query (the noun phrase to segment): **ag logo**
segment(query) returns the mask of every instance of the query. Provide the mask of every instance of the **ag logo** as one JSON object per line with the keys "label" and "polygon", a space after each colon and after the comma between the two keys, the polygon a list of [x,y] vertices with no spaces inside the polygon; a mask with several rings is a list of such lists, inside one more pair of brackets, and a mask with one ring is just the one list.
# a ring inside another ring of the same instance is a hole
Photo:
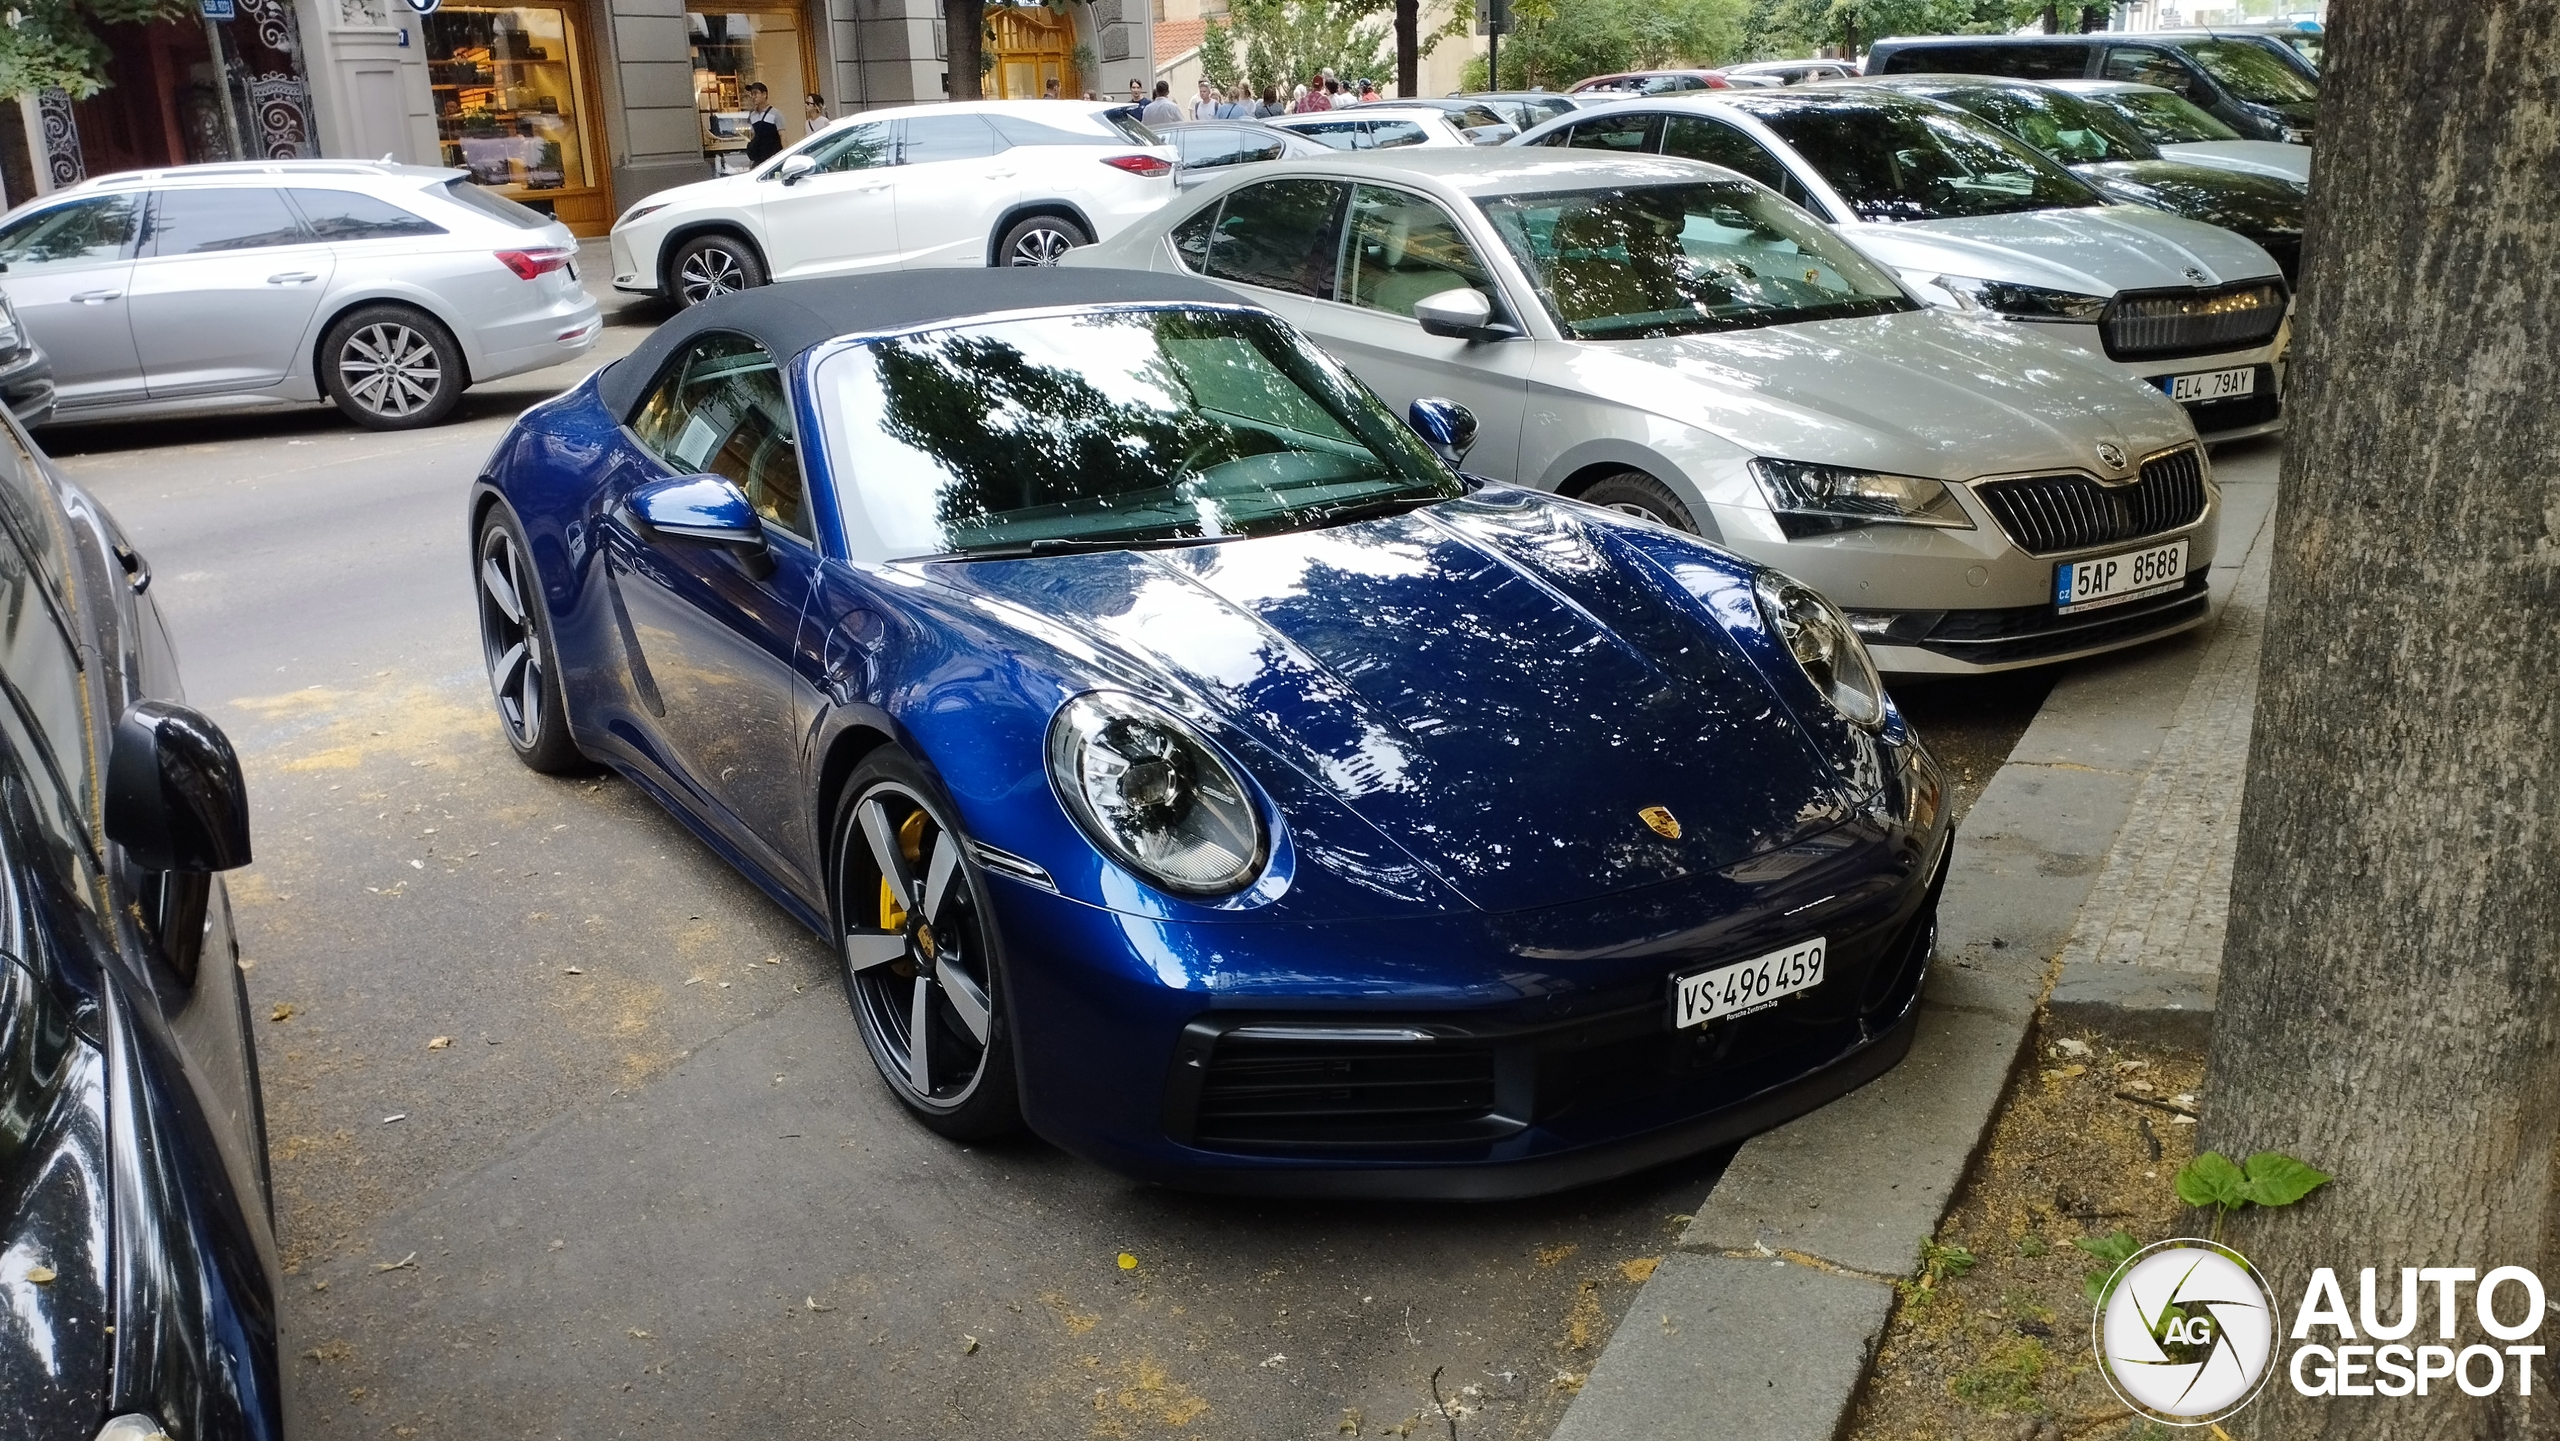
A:
{"label": "ag logo", "polygon": [[2269,1375],[2278,1317],[2274,1298],[2254,1268],[2234,1251],[2202,1240],[2176,1238],[2137,1251],[2117,1272],[2092,1324],[2099,1367],[2119,1397],[2138,1413],[2172,1425],[2201,1425],[2227,1417],[2248,1404]]}

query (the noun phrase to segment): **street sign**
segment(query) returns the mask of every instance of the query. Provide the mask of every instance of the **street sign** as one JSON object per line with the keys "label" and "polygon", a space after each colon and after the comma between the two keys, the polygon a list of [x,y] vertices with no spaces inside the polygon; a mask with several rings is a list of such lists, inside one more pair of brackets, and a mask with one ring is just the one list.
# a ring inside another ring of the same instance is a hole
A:
{"label": "street sign", "polygon": [[201,14],[204,18],[214,20],[230,20],[236,18],[235,0],[199,0]]}
{"label": "street sign", "polygon": [[1512,0],[1474,0],[1473,34],[1482,35],[1498,35],[1511,33],[1513,27]]}

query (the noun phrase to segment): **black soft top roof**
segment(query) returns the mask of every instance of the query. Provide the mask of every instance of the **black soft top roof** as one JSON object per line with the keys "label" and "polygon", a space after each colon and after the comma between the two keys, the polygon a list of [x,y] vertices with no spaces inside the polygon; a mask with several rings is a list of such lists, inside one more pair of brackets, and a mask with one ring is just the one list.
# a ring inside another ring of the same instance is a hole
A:
{"label": "black soft top roof", "polygon": [[631,354],[607,366],[597,377],[599,395],[614,414],[628,417],[668,358],[699,335],[720,330],[754,337],[784,364],[818,344],[851,333],[920,329],[989,313],[1054,306],[1177,302],[1240,303],[1233,293],[1189,277],[1161,273],[1077,267],[919,269],[853,277],[787,282],[717,297],[683,311],[656,328]]}

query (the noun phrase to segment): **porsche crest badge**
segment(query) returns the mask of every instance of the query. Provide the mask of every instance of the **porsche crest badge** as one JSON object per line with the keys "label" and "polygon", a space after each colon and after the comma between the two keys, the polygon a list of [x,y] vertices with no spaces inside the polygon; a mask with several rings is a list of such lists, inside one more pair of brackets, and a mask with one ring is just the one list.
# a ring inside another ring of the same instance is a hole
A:
{"label": "porsche crest badge", "polygon": [[1668,809],[1660,806],[1646,806],[1639,811],[1639,816],[1650,829],[1666,839],[1677,840],[1683,835],[1680,822]]}

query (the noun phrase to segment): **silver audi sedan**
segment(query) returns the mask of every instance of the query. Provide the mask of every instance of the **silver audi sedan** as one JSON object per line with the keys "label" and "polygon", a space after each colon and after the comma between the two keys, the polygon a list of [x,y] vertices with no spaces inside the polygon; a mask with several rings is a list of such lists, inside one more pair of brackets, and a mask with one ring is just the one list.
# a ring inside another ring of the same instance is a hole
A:
{"label": "silver audi sedan", "polygon": [[1699,533],[1812,584],[1845,608],[1885,669],[1903,674],[1988,672],[2091,654],[2183,630],[2203,621],[2220,509],[2207,458],[2180,406],[2101,357],[2043,332],[1930,307],[1813,216],[1736,172],[1681,159],[1553,150],[1415,149],[1272,162],[1209,184],[1106,244],[1070,253],[1068,264],[1197,273],[1287,317],[1396,407],[1434,396],[1460,402],[1474,418],[1464,465],[1490,478],[1542,487]]}
{"label": "silver audi sedan", "polygon": [[193,166],[107,175],[38,198],[0,217],[0,286],[27,332],[51,359],[55,423],[327,399],[358,424],[387,431],[431,425],[446,417],[469,384],[571,360],[593,347],[602,330],[598,304],[577,280],[574,237],[557,220],[478,187],[461,170],[347,161],[284,161]]}

